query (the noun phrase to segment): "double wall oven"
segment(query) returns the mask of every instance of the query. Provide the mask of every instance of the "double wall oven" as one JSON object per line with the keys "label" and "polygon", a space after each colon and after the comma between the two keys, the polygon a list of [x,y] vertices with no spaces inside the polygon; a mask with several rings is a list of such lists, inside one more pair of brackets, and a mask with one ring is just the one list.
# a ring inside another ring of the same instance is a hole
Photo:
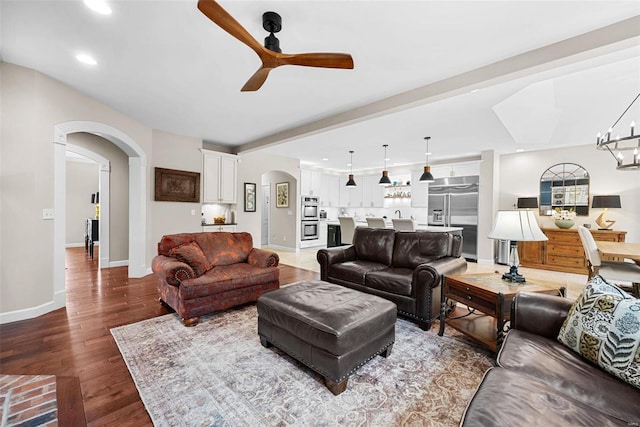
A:
{"label": "double wall oven", "polygon": [[301,240],[305,241],[312,240],[317,240],[319,237],[319,198],[311,196],[302,196],[301,215]]}

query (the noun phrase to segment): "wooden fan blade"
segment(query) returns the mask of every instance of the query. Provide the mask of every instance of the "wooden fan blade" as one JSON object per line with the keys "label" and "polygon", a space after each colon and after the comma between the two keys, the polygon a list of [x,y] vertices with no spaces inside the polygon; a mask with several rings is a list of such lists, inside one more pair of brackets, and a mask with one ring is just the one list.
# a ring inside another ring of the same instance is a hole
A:
{"label": "wooden fan blade", "polygon": [[252,76],[245,84],[240,91],[255,91],[259,89],[264,83],[268,75],[272,68],[266,68],[262,67],[256,71]]}
{"label": "wooden fan blade", "polygon": [[290,65],[294,65],[329,68],[350,69],[354,69],[354,63],[351,55],[343,53],[301,53],[303,54],[277,55],[282,62]]}
{"label": "wooden fan blade", "polygon": [[224,9],[214,0],[199,0],[197,6],[200,11],[212,21],[224,30],[237,39],[248,46],[261,56],[266,49],[243,27]]}

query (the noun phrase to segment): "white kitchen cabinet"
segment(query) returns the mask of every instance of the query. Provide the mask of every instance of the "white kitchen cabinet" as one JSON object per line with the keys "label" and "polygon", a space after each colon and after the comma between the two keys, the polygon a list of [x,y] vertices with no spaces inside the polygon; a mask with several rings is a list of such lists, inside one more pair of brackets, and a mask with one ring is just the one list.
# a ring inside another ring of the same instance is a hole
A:
{"label": "white kitchen cabinet", "polygon": [[346,183],[348,179],[348,176],[344,176],[342,180],[339,181],[339,207],[344,207],[357,208],[362,207],[363,194],[362,181],[362,176],[354,176],[354,179],[357,185],[354,187],[347,187]]}
{"label": "white kitchen cabinet", "polygon": [[237,203],[237,156],[202,149],[203,155],[203,203],[224,203],[233,204]]}
{"label": "white kitchen cabinet", "polygon": [[320,172],[306,169],[301,169],[300,176],[300,190],[301,196],[313,196],[320,197],[322,191],[321,190],[322,175]]}
{"label": "white kitchen cabinet", "polygon": [[421,182],[419,180],[423,173],[423,171],[412,171],[411,176],[411,207],[422,208],[428,207],[428,190],[429,184]]}
{"label": "white kitchen cabinet", "polygon": [[378,184],[380,177],[379,175],[368,175],[360,177],[361,182],[355,181],[362,186],[362,207],[367,208],[375,208],[384,206],[384,187]]}
{"label": "white kitchen cabinet", "polygon": [[202,231],[205,232],[235,232],[236,230],[236,225],[215,224],[213,225],[207,225],[202,227]]}
{"label": "white kitchen cabinet", "polygon": [[327,221],[319,221],[319,237],[318,241],[319,245],[323,246],[327,246],[328,226]]}
{"label": "white kitchen cabinet", "polygon": [[[321,182],[320,205],[326,207],[339,207],[339,176],[334,175],[322,174],[321,177]],[[345,182],[346,185],[346,179]]]}

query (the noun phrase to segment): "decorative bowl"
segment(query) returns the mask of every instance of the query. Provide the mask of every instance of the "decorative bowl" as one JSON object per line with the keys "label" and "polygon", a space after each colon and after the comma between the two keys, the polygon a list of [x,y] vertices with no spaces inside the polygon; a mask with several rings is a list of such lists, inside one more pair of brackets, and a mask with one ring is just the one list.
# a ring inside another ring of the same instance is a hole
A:
{"label": "decorative bowl", "polygon": [[568,229],[574,226],[575,225],[575,221],[573,220],[555,220],[555,225],[560,228],[563,229]]}

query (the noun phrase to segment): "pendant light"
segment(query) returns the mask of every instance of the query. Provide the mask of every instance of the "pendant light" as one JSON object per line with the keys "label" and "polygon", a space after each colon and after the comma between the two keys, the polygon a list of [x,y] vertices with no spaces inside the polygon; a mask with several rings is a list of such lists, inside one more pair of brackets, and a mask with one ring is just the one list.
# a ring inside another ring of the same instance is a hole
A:
{"label": "pendant light", "polygon": [[433,182],[434,178],[432,174],[431,175],[430,167],[428,163],[428,157],[431,153],[429,151],[429,143],[430,137],[428,136],[424,138],[426,140],[426,144],[425,161],[424,171],[419,180],[422,183],[426,183]]}
{"label": "pendant light", "polygon": [[346,184],[346,186],[352,188],[357,186],[357,185],[354,179],[352,164],[353,166],[353,155],[354,151],[350,149],[349,154],[350,152],[350,161],[349,165],[350,167],[350,171],[349,178]]}
{"label": "pendant light", "polygon": [[384,150],[384,168],[382,172],[382,176],[378,183],[381,185],[389,185],[392,183],[391,182],[388,176],[388,172],[386,167],[387,155],[387,150],[388,144],[383,144]]}

